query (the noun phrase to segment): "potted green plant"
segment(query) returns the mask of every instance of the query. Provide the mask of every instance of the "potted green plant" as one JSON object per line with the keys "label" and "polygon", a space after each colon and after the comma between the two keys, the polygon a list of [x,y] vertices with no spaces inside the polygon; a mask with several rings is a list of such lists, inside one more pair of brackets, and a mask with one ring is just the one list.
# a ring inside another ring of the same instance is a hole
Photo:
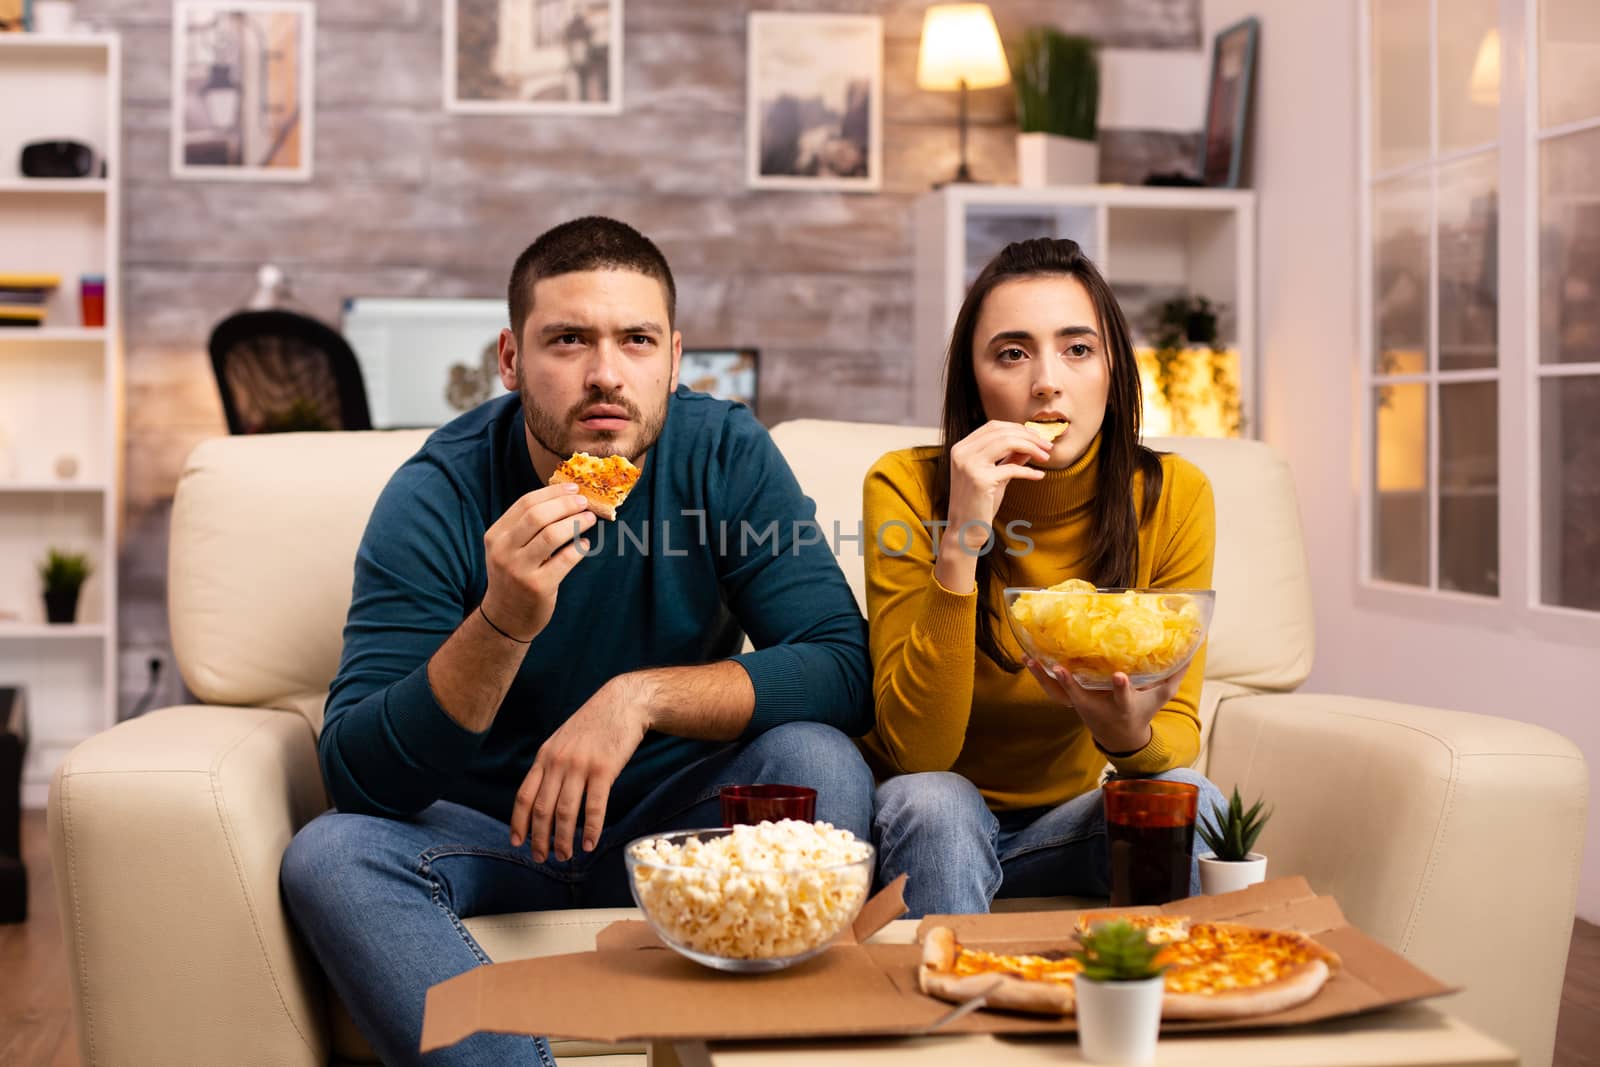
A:
{"label": "potted green plant", "polygon": [[1011,62],[1017,104],[1019,184],[1028,187],[1097,183],[1098,179],[1097,117],[1099,97],[1098,51],[1092,39],[1067,35],[1049,26],[1027,30],[1014,47]]}
{"label": "potted green plant", "polygon": [[[1161,303],[1152,308],[1148,323],[1148,335],[1153,357],[1155,384],[1171,414],[1173,435],[1186,435],[1194,432],[1192,414],[1188,405],[1193,399],[1194,373],[1205,374],[1205,370],[1194,371],[1187,363],[1180,374],[1180,363],[1194,359],[1207,359],[1211,387],[1221,408],[1219,416],[1224,432],[1235,437],[1242,431],[1244,423],[1237,386],[1229,364],[1231,356],[1227,342],[1222,339],[1219,322],[1226,305],[1215,303],[1203,296],[1184,295]],[[1187,379],[1188,388],[1180,388],[1180,379]]]}
{"label": "potted green plant", "polygon": [[1077,1022],[1083,1058],[1095,1063],[1146,1064],[1154,1059],[1164,993],[1164,964],[1158,961],[1162,946],[1150,942],[1146,931],[1122,920],[1094,924],[1090,933],[1080,936],[1080,950],[1073,955],[1085,967],[1075,981]]}
{"label": "potted green plant", "polygon": [[70,624],[75,620],[79,595],[83,584],[93,572],[93,568],[85,554],[64,552],[51,547],[45,560],[38,565],[47,621],[53,624]]}
{"label": "potted green plant", "polygon": [[1203,817],[1196,829],[1210,852],[1200,855],[1198,862],[1202,891],[1207,894],[1232,892],[1265,880],[1267,857],[1254,851],[1259,835],[1272,814],[1271,809],[1263,810],[1263,800],[1259,799],[1246,809],[1236,785],[1227,806],[1217,805],[1210,814],[1209,822]]}

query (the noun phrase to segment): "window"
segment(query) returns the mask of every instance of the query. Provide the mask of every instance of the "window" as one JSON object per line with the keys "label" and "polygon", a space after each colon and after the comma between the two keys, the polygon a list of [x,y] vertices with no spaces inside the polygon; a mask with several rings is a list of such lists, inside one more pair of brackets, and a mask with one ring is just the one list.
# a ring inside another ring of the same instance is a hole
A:
{"label": "window", "polygon": [[[1363,304],[1367,350],[1363,359],[1362,582],[1379,589],[1451,595],[1482,603],[1600,611],[1600,190],[1592,176],[1600,171],[1600,5],[1593,0],[1512,0],[1502,22],[1500,0],[1366,0],[1364,33]],[[1507,58],[1528,41],[1528,68]]]}
{"label": "window", "polygon": [[1600,181],[1600,5],[1593,0],[1541,0],[1538,13],[1536,62],[1530,66],[1538,90],[1532,107],[1537,173],[1538,320],[1533,406],[1538,477],[1537,594],[1540,604],[1600,612]]}

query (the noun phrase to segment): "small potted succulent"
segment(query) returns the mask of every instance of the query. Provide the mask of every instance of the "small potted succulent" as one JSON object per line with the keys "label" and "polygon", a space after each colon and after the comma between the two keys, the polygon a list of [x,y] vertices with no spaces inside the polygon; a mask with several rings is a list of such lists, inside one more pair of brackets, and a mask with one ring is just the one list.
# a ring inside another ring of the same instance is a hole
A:
{"label": "small potted succulent", "polygon": [[52,548],[43,562],[37,566],[41,581],[47,621],[53,624],[70,624],[75,620],[79,595],[83,584],[93,572],[93,568],[85,554],[65,552]]}
{"label": "small potted succulent", "polygon": [[1081,1051],[1086,1060],[1097,1063],[1142,1064],[1153,1062],[1159,1030],[1164,990],[1164,963],[1159,959],[1163,946],[1151,943],[1145,931],[1121,920],[1095,924],[1090,932],[1080,937],[1081,950],[1073,955],[1085,968],[1076,980],[1076,1010]]}
{"label": "small potted succulent", "polygon": [[1219,894],[1238,890],[1265,880],[1267,857],[1254,851],[1256,841],[1272,813],[1270,808],[1263,812],[1263,802],[1260,798],[1247,810],[1236,785],[1226,808],[1219,805],[1211,812],[1209,822],[1202,817],[1196,830],[1211,852],[1200,855],[1198,862],[1202,891],[1207,894]]}

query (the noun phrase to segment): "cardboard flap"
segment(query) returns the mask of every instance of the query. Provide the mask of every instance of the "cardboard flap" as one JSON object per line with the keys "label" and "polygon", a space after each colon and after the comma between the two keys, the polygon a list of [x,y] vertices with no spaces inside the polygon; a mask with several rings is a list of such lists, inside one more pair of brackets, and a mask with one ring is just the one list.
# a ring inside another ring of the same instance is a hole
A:
{"label": "cardboard flap", "polygon": [[[880,966],[857,944],[838,944],[812,959],[786,970],[756,975],[723,973],[700,965],[671,952],[611,950],[534,958],[475,968],[428,990],[421,1048],[425,1053],[454,1043],[479,1030],[609,1042],[636,1040],[738,1039],[770,1036],[776,1029],[786,1036],[883,1035],[906,1033],[925,1027],[943,1015],[949,1006],[928,998],[902,996]],[[794,1010],[798,1005],[823,1005],[814,1011]]]}
{"label": "cardboard flap", "polygon": [[907,911],[903,895],[908,876],[902,872],[896,879],[866,902],[852,925],[851,931],[856,942],[864,942]]}

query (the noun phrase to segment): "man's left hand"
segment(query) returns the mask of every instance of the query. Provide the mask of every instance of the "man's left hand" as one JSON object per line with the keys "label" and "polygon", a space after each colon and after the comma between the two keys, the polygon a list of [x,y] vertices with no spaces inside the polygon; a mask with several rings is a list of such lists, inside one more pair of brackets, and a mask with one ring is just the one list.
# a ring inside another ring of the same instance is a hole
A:
{"label": "man's left hand", "polygon": [[571,859],[580,808],[584,811],[583,850],[593,851],[603,830],[610,788],[650,728],[647,683],[634,676],[624,675],[609,680],[542,744],[531,768],[517,792],[510,821],[512,846],[517,848],[527,839],[535,861],[544,862],[552,847],[557,860]]}
{"label": "man's left hand", "polygon": [[1144,689],[1134,689],[1126,673],[1118,672],[1113,675],[1113,688],[1109,690],[1089,690],[1078,684],[1064,665],[1053,672],[1030,658],[1025,661],[1028,668],[1049,696],[1061,703],[1073,707],[1102,749],[1111,752],[1135,752],[1145,747],[1151,739],[1151,720],[1174,698],[1186,673],[1180,670],[1165,681]]}

